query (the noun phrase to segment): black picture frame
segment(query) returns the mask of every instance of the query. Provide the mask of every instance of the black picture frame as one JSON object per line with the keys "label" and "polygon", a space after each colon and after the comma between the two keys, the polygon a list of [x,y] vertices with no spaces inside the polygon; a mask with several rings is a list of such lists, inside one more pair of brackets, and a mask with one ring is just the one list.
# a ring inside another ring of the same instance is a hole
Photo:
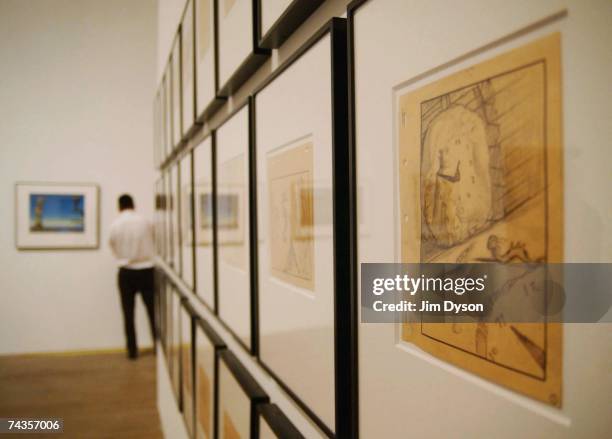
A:
{"label": "black picture frame", "polygon": [[[217,96],[220,98],[227,98],[233,94],[252,76],[255,71],[265,63],[271,54],[271,50],[259,47],[257,31],[260,21],[260,13],[258,0],[247,0],[252,2],[252,13],[250,17],[252,21],[251,48],[251,52],[234,71],[226,81],[218,87]],[[220,26],[217,17],[215,34],[217,43],[216,59],[217,71],[219,70],[219,54],[220,46],[218,42],[220,38],[218,30]],[[218,17],[219,6],[218,5],[219,0],[215,0],[216,5],[215,16]]]}
{"label": "black picture frame", "polygon": [[259,13],[259,19],[257,23],[257,35],[259,47],[266,49],[274,49],[280,47],[303,22],[325,1],[323,0],[293,0],[278,18],[271,26],[269,30],[262,36],[262,13],[264,0],[257,0]]}
{"label": "black picture frame", "polygon": [[[195,437],[195,353],[195,321],[197,314],[187,297],[181,296],[181,311],[185,311],[189,317],[187,325],[189,336],[188,347],[183,339],[184,331],[183,312],[181,312],[181,330],[180,357],[181,379],[180,404],[182,415],[189,437]],[[188,356],[189,370],[187,375],[185,368],[186,356]],[[185,388],[191,385],[191,389]]]}
{"label": "black picture frame", "polygon": [[[257,95],[301,57],[324,36],[331,33],[332,128],[333,198],[333,221],[334,239],[333,248],[334,270],[334,366],[335,398],[335,431],[329,428],[258,355],[258,361],[265,370],[329,438],[350,438],[357,437],[357,424],[355,420],[357,413],[357,377],[356,298],[351,288],[351,258],[350,249],[351,235],[350,226],[351,222],[350,201],[346,194],[350,192],[351,171],[349,164],[349,134],[348,91],[347,24],[346,19],[334,18],[324,25],[299,49],[264,82],[253,92],[252,149],[251,156],[255,157],[255,119],[257,100]],[[254,255],[252,259],[257,260],[257,208],[256,191],[252,191],[254,212],[250,221],[254,224],[254,233],[251,237]],[[258,296],[257,267],[256,265],[253,289],[255,313],[258,314]],[[257,181],[255,163],[252,159],[252,183]]]}
{"label": "black picture frame", "polygon": [[[195,238],[194,199],[193,160],[193,149],[182,150],[182,153],[178,156],[175,164],[178,175],[178,200],[177,204],[178,212],[178,229],[180,269],[177,273],[180,277],[192,291],[196,291],[196,259],[194,238]],[[188,161],[187,170],[187,184],[189,188],[191,208],[187,213],[184,204],[185,199],[183,191],[184,187],[183,163],[184,159]],[[192,239],[189,245],[190,249],[184,254],[186,243],[189,239],[183,235],[185,222],[184,214],[190,215],[189,227]],[[191,278],[187,279],[185,273],[187,264],[191,264]]]}
{"label": "black picture frame", "polygon": [[[183,409],[182,402],[182,388],[183,384],[181,354],[181,314],[182,302],[185,297],[174,284],[170,281],[170,292],[171,296],[170,303],[170,318],[171,326],[169,329],[169,342],[167,350],[168,354],[168,370],[172,389],[178,409],[181,413]],[[177,311],[175,316],[175,310]]]}
{"label": "black picture frame", "polygon": [[[182,56],[181,33],[181,25],[179,23],[172,43],[168,61],[170,76],[170,95],[171,133],[170,144],[172,153],[170,159],[184,145],[186,137],[183,136],[183,127],[182,80]],[[176,84],[179,90],[175,90],[175,76],[178,72],[178,77]],[[175,62],[179,71],[176,72],[174,66]],[[179,96],[175,97],[175,92]],[[179,100],[175,104],[175,99]]]}
{"label": "black picture frame", "polygon": [[[196,50],[195,46],[196,40],[196,23],[195,6],[196,0],[186,0],[185,5],[181,14],[178,36],[180,40],[179,48],[181,65],[180,69],[181,75],[181,118],[182,122],[181,145],[186,143],[202,126],[203,122],[198,119],[196,103],[196,99],[197,93],[196,89],[197,85],[196,74]],[[184,77],[187,63],[184,57],[184,40],[185,42],[184,32],[186,16],[190,5],[191,7],[191,48],[191,77],[192,81],[190,112],[190,116],[184,115],[185,105],[185,90]],[[184,126],[188,123],[188,127]]]}
{"label": "black picture frame", "polygon": [[202,336],[206,337],[208,341],[212,345],[214,350],[213,355],[213,377],[212,381],[213,391],[213,401],[212,432],[213,430],[212,438],[217,438],[219,429],[218,426],[218,410],[219,376],[218,372],[219,368],[220,353],[226,349],[225,343],[205,320],[199,316],[194,317],[194,365],[193,369],[194,373],[194,420],[196,428],[196,438],[197,436],[198,410],[198,400],[199,380],[196,376],[198,365],[198,338]]}
{"label": "black picture frame", "polygon": [[[215,219],[214,225],[215,265],[214,269],[215,277],[215,314],[221,324],[233,337],[243,349],[255,357],[258,353],[258,344],[259,340],[258,331],[257,292],[254,286],[257,280],[256,268],[257,268],[256,242],[253,238],[254,229],[257,223],[253,219],[256,213],[255,200],[256,177],[254,171],[254,118],[253,99],[249,96],[247,100],[238,106],[215,127],[215,141],[213,145],[213,189],[214,199],[213,210]],[[246,159],[248,163],[248,170],[247,180],[248,188],[247,192],[249,204],[247,212],[249,216],[249,239],[247,252],[249,259],[249,264],[250,310],[250,348],[231,327],[222,318],[220,314],[219,259],[219,245],[217,221],[217,207],[216,200],[217,196],[218,180],[217,170],[218,158],[217,152],[218,144],[217,132],[228,121],[245,108],[248,108],[248,143]]]}
{"label": "black picture frame", "polygon": [[218,24],[217,11],[218,5],[217,0],[212,0],[213,18],[212,45],[214,49],[213,66],[214,95],[210,101],[203,105],[204,107],[202,111],[198,111],[198,63],[197,49],[198,21],[198,6],[201,0],[191,0],[193,4],[194,11],[193,15],[194,57],[194,94],[195,116],[196,123],[200,125],[204,124],[208,120],[227,102],[227,98],[219,95],[219,69],[218,54],[219,50],[218,43]]}
{"label": "black picture frame", "polygon": [[258,420],[258,435],[261,436],[261,432],[262,422],[265,422],[278,438],[287,439],[304,439],[304,437],[290,421],[276,404],[265,403],[267,404],[260,404],[257,406]]}
{"label": "black picture frame", "polygon": [[[194,287],[193,292],[196,299],[212,314],[217,315],[218,292],[217,269],[218,263],[217,259],[216,194],[216,131],[214,130],[202,136],[196,135],[193,140],[192,157],[192,176],[193,192],[192,204],[194,247]],[[201,289],[203,283],[198,281],[198,266],[197,247],[198,245],[196,232],[197,224],[197,217],[195,211],[198,207],[197,193],[196,186],[198,182],[196,176],[196,161],[195,152],[200,146],[204,142],[210,138],[211,152],[209,162],[211,169],[212,219],[212,241],[211,245],[212,249],[213,264],[212,269],[212,289],[213,303],[210,304],[204,300]]]}
{"label": "black picture frame", "polygon": [[[240,386],[242,390],[250,402],[250,439],[258,439],[258,428],[257,405],[269,402],[269,397],[238,359],[231,351],[226,349],[219,352],[219,356],[221,360],[227,367]],[[221,385],[219,387],[219,399],[222,391]]]}

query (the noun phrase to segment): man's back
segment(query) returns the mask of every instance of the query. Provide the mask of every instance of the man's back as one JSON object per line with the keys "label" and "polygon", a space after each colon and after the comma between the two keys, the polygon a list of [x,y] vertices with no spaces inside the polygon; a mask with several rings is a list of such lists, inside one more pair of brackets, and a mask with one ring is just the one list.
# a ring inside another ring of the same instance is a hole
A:
{"label": "man's back", "polygon": [[119,266],[131,269],[141,269],[153,267],[154,245],[154,234],[153,229],[150,223],[132,210],[128,209],[121,212],[119,216],[113,223],[110,230],[110,245],[113,252],[118,261]]}

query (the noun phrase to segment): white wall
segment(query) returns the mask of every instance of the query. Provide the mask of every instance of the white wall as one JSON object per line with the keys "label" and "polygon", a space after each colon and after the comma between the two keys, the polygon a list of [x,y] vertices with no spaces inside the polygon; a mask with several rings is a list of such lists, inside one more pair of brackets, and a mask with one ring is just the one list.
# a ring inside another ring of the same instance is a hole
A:
{"label": "white wall", "polygon": [[[157,1],[152,0],[0,0],[0,198],[5,206],[0,213],[0,354],[29,352],[116,348],[125,346],[120,303],[116,285],[116,269],[107,244],[109,225],[116,215],[116,198],[123,192],[133,193],[139,210],[148,216],[152,214],[152,188],[154,177],[152,147],[152,98],[155,90]],[[63,182],[91,182],[100,185],[101,245],[99,250],[77,251],[16,251],[14,239],[14,184],[18,181]],[[144,308],[139,302],[137,318],[140,346],[151,344]]]}

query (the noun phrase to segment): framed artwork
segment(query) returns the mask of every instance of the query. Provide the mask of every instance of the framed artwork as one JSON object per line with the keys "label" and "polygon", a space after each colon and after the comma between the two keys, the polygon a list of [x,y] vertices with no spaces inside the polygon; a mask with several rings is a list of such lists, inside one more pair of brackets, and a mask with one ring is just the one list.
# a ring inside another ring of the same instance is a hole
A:
{"label": "framed artwork", "polygon": [[[346,414],[351,404],[347,371],[352,360],[345,348],[351,339],[350,326],[344,327],[337,322],[350,322],[352,312],[343,300],[349,300],[338,292],[348,290],[350,262],[344,245],[349,244],[348,184],[348,120],[347,116],[346,59],[346,19],[333,19],[319,30],[286,64],[279,67],[268,81],[258,88],[254,95],[257,192],[257,236],[251,239],[257,243],[257,277],[259,361],[315,423],[320,430],[329,437],[345,437],[349,432],[351,420]],[[277,123],[287,114],[293,115],[284,124]],[[300,313],[287,313],[291,309],[299,309]]]}
{"label": "framed artwork", "polygon": [[303,439],[304,437],[289,420],[279,408],[276,404],[259,404],[257,407],[257,411],[259,420],[258,425],[258,439]]}
{"label": "framed artwork", "polygon": [[172,128],[172,135],[171,144],[173,150],[178,148],[181,144],[183,137],[183,105],[182,100],[183,96],[182,87],[181,49],[181,30],[180,26],[173,42],[170,61],[171,75],[171,106]]}
{"label": "framed artwork", "polygon": [[196,125],[196,112],[195,101],[196,97],[195,84],[195,68],[194,64],[195,58],[194,6],[194,0],[187,0],[181,21],[180,44],[181,48],[182,100],[182,115],[183,119],[182,128],[182,137],[189,138],[194,131],[200,124]]}
{"label": "framed artwork", "polygon": [[162,156],[163,150],[162,152],[161,122],[162,118],[161,114],[160,90],[158,90],[155,96],[153,106],[153,139],[154,159],[154,163],[155,167],[159,167],[163,160]]}
{"label": "framed artwork", "polygon": [[18,250],[73,249],[97,249],[99,245],[99,188],[96,184],[52,183],[34,183],[20,182],[15,185],[15,242]]}
{"label": "framed artwork", "polygon": [[256,438],[258,429],[256,410],[257,405],[268,402],[268,397],[264,391],[234,355],[228,350],[222,350],[219,354],[221,361],[219,365],[219,397],[217,419],[219,438],[237,439]]}
{"label": "framed artwork", "polygon": [[247,196],[250,186],[249,178],[250,136],[250,105],[246,104],[235,111],[216,131],[215,162],[216,189],[214,206],[217,249],[217,312],[222,321],[248,351],[255,352],[252,310],[251,280],[250,229],[249,211],[251,204]]}
{"label": "framed artwork", "polygon": [[181,346],[180,344],[181,367],[182,371],[181,376],[181,403],[183,418],[188,434],[191,438],[195,437],[195,413],[194,394],[195,390],[194,381],[194,346],[193,342],[194,338],[194,323],[193,318],[195,314],[195,310],[191,307],[187,298],[181,299]]}
{"label": "framed artwork", "polygon": [[193,150],[193,159],[194,165],[193,169],[194,189],[195,198],[194,203],[194,212],[196,267],[196,274],[197,282],[195,293],[211,311],[216,309],[216,250],[214,244],[215,233],[214,228],[214,212],[213,173],[215,132],[201,141]]}
{"label": "framed artwork", "polygon": [[324,0],[257,0],[260,13],[260,21],[258,29],[259,46],[263,48],[272,49],[280,47],[287,38],[322,4]]}
{"label": "framed artwork", "polygon": [[270,55],[270,50],[258,47],[257,35],[256,31],[259,19],[259,2],[251,0],[218,0],[217,5],[217,21],[218,51],[217,57],[218,61],[219,89],[217,95],[223,97],[227,97],[234,93],[267,59]]}
{"label": "framed artwork", "polygon": [[[355,297],[359,297],[359,266],[367,262],[454,263],[494,262],[508,264],[525,257],[524,262],[563,262],[564,229],[561,104],[562,100],[559,28],[563,27],[566,13],[550,3],[528,11],[495,0],[486,18],[476,6],[462,7],[463,21],[439,12],[444,2],[434,1],[415,15],[413,5],[383,0],[354,2],[349,8],[351,143],[353,164],[352,213],[360,212],[353,245]],[[358,325],[359,386],[370,394],[385,392],[389,383],[379,377],[407,377],[393,381],[393,391],[375,402],[362,391],[359,396],[359,435],[392,437],[405,434],[406,426],[401,422],[386,422],[379,416],[384,406],[386,420],[415,416],[423,420],[422,435],[457,435],[456,424],[435,422],[437,417],[423,408],[435,405],[440,412],[452,412],[458,419],[496,407],[496,431],[510,430],[519,435],[559,435],[569,433],[563,426],[550,422],[550,414],[561,414],[563,375],[566,380],[573,375],[563,372],[561,324],[460,323],[433,324],[417,320],[406,324]],[[374,31],[384,52],[367,42]],[[383,53],[414,53],[412,57],[388,57]],[[427,50],[414,40],[415,35],[427,42]],[[411,402],[401,396],[410,393],[420,397]],[[354,188],[367,187],[367,198]],[[470,395],[470,406],[465,406],[465,395]],[[367,235],[358,226],[367,223]],[[466,427],[459,434],[474,432]],[[498,25],[486,28],[494,20]]]}
{"label": "framed artwork", "polygon": [[206,439],[218,437],[218,389],[219,353],[225,349],[225,344],[203,318],[196,318],[195,335],[195,439]]}
{"label": "framed artwork", "polygon": [[172,387],[179,409],[182,410],[182,382],[183,378],[182,373],[181,346],[182,320],[182,307],[181,305],[183,297],[173,285],[171,288],[172,295],[171,302],[171,318],[172,326],[170,330],[169,369]]}
{"label": "framed artwork", "polygon": [[190,149],[186,154],[183,155],[179,162],[180,172],[180,192],[181,232],[181,250],[182,268],[181,275],[183,280],[192,290],[195,286],[194,267],[195,263],[194,258],[194,242],[193,193],[193,188],[192,171],[193,167],[192,160],[192,153]]}
{"label": "framed artwork", "polygon": [[[398,113],[403,122],[399,125],[399,161],[415,164],[400,166],[399,174],[402,256],[403,262],[458,263],[493,262],[505,264],[515,262],[532,263],[561,261],[563,238],[561,224],[563,213],[560,203],[562,198],[560,124],[560,36],[556,33],[417,88],[398,92]],[[559,323],[505,323],[501,314],[498,323],[435,324],[423,322],[408,323],[403,327],[402,338],[443,359],[499,384],[556,406],[561,406],[561,328]],[[516,288],[527,288],[528,279],[524,271],[512,280]],[[417,189],[412,183],[416,175],[420,179]],[[466,143],[468,147],[448,147]]]}
{"label": "framed artwork", "polygon": [[165,256],[165,260],[168,265],[173,266],[174,254],[174,246],[172,218],[172,205],[173,201],[170,171],[167,167],[162,174],[164,195],[163,194],[164,226],[164,236]]}
{"label": "framed artwork", "polygon": [[180,163],[174,163],[169,167],[170,191],[170,212],[171,222],[172,244],[173,249],[172,254],[171,264],[177,274],[182,277],[182,259],[183,255],[181,241],[181,223],[180,200],[180,185],[181,181],[180,176]]}
{"label": "framed artwork", "polygon": [[163,80],[163,88],[162,101],[164,117],[164,161],[168,159],[172,153],[173,149],[173,137],[174,123],[172,115],[172,64],[170,58],[167,64]]}
{"label": "framed artwork", "polygon": [[195,42],[195,72],[196,94],[196,115],[198,121],[203,122],[213,114],[225,103],[227,99],[217,96],[218,82],[218,66],[217,27],[216,23],[218,2],[214,0],[192,0],[194,4]]}

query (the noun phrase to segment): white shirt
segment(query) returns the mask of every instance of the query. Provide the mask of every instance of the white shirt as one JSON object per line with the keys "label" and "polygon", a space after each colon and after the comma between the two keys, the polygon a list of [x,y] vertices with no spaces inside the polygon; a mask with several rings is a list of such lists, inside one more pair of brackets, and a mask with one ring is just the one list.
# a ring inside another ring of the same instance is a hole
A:
{"label": "white shirt", "polygon": [[117,260],[120,267],[132,269],[144,269],[153,267],[154,247],[154,231],[151,223],[136,213],[134,210],[126,209],[120,213],[119,217],[113,222],[110,228],[110,236],[109,243],[113,253]]}

